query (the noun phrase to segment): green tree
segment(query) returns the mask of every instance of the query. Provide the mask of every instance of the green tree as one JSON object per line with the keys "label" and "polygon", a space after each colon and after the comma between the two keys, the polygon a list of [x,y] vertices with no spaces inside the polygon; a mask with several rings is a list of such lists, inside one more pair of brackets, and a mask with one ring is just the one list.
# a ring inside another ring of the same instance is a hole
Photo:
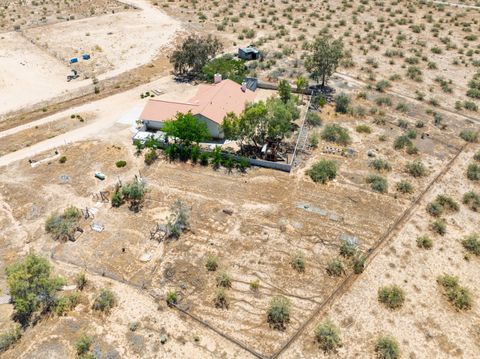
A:
{"label": "green tree", "polygon": [[44,258],[33,253],[30,253],[22,260],[6,268],[7,283],[14,307],[16,319],[23,324],[27,324],[33,313],[37,311],[48,312],[55,304],[57,300],[56,293],[64,283],[63,279],[59,277],[54,277],[50,274],[52,269],[50,263]]}
{"label": "green tree", "polygon": [[244,60],[236,59],[229,56],[223,56],[210,60],[202,69],[202,74],[204,79],[208,81],[213,82],[215,73],[221,74],[223,79],[229,79],[238,83],[242,83],[247,75],[248,71]]}
{"label": "green tree", "polygon": [[175,120],[165,122],[164,126],[162,130],[169,136],[176,138],[180,143],[186,146],[190,146],[193,143],[199,144],[197,143],[207,140],[211,137],[208,131],[207,125],[205,123],[201,122],[189,112],[185,114],[178,113]]}
{"label": "green tree", "polygon": [[330,35],[323,35],[315,40],[309,47],[310,53],[307,57],[305,64],[305,66],[311,77],[318,82],[321,82],[324,87],[328,79],[335,71],[340,61],[344,57],[343,44],[340,39],[332,40]]}
{"label": "green tree", "polygon": [[185,77],[186,76],[195,78],[199,76],[203,68],[209,60],[215,58],[218,52],[222,50],[223,46],[219,39],[210,35],[206,37],[201,37],[194,35],[189,36],[175,49],[170,58],[170,62],[174,67],[174,75]]}
{"label": "green tree", "polygon": [[296,83],[297,90],[300,94],[301,92],[301,100],[303,103],[303,99],[304,93],[308,87],[308,81],[305,77],[301,76],[299,76],[296,80],[295,85]]}
{"label": "green tree", "polygon": [[291,86],[287,80],[283,79],[279,81],[278,90],[280,98],[284,103],[287,103],[291,98]]}

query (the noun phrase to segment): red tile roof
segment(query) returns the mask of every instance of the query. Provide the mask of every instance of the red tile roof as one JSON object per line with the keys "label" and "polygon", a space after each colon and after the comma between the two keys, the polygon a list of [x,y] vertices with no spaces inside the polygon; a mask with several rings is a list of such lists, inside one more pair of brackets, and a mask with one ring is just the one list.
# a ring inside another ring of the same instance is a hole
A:
{"label": "red tile roof", "polygon": [[198,89],[197,94],[187,102],[179,102],[150,99],[147,103],[140,117],[143,120],[157,121],[162,122],[171,120],[175,117],[177,113],[184,113],[191,111],[193,115],[202,115],[221,125],[226,114],[232,112],[239,114],[244,110],[246,103],[251,102],[255,99],[256,94],[252,91],[248,89],[243,93],[240,85],[233,81],[226,79],[217,84],[211,85],[201,84]]}

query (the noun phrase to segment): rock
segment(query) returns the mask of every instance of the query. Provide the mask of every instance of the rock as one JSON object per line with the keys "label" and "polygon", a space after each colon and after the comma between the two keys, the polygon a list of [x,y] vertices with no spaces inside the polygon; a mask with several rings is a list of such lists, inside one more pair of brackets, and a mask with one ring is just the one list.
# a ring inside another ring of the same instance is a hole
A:
{"label": "rock", "polygon": [[160,341],[162,345],[166,343],[167,341],[167,336],[165,335],[161,335],[160,337]]}
{"label": "rock", "polygon": [[376,157],[376,154],[374,150],[368,150],[367,152],[367,156],[370,157]]}
{"label": "rock", "polygon": [[229,209],[223,209],[223,213],[228,214],[226,215],[231,215],[233,214],[233,210]]}

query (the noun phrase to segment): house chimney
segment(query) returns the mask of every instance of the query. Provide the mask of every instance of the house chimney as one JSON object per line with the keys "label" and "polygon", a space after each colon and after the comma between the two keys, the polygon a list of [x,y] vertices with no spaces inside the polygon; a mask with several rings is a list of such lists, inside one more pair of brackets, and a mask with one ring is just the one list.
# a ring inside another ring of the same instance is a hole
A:
{"label": "house chimney", "polygon": [[242,82],[241,89],[243,92],[246,92],[247,86],[246,82]]}
{"label": "house chimney", "polygon": [[221,82],[222,80],[222,75],[218,73],[214,74],[214,84],[217,84]]}

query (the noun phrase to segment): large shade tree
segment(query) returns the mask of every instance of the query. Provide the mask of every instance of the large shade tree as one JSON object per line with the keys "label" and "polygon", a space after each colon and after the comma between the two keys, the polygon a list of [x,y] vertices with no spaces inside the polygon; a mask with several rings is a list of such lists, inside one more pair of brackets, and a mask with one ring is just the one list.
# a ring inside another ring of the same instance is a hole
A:
{"label": "large shade tree", "polygon": [[294,97],[285,103],[279,98],[270,98],[265,101],[247,104],[245,109],[238,117],[233,113],[229,113],[225,118],[222,126],[225,138],[239,141],[242,147],[247,144],[259,147],[263,146],[267,142],[281,142],[291,130],[292,122],[299,118],[299,112]]}
{"label": "large shade tree", "polygon": [[311,77],[318,82],[320,82],[324,87],[329,78],[335,71],[340,61],[344,57],[343,44],[340,39],[333,40],[329,35],[323,35],[323,36],[316,38],[314,42],[309,45],[310,54],[306,58],[305,66]]}
{"label": "large shade tree", "polygon": [[63,279],[59,277],[53,277],[51,274],[52,269],[50,263],[44,258],[30,252],[23,260],[13,264],[6,268],[7,283],[15,311],[15,317],[23,324],[27,324],[33,313],[37,311],[47,312],[54,306],[57,300],[56,293],[64,283]]}
{"label": "large shade tree", "polygon": [[186,113],[178,113],[175,120],[165,122],[162,131],[166,133],[167,135],[175,138],[181,145],[189,146],[193,143],[197,143],[207,140],[211,137],[206,124],[200,121],[190,112]]}
{"label": "large shade tree", "polygon": [[173,65],[175,75],[183,77],[189,76],[190,77],[197,77],[201,74],[202,68],[206,65],[208,61],[212,59],[223,49],[223,45],[217,38],[210,35],[203,37],[192,35],[186,38],[174,51],[170,57],[170,61]]}

